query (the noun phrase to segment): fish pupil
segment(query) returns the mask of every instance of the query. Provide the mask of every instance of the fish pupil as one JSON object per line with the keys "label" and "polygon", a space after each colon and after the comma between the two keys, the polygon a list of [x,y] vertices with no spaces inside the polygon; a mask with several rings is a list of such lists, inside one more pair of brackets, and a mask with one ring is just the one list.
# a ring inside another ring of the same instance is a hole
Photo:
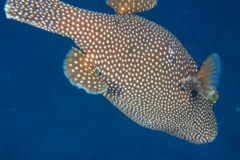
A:
{"label": "fish pupil", "polygon": [[102,76],[102,72],[100,72],[97,74],[101,77]]}
{"label": "fish pupil", "polygon": [[190,93],[193,98],[195,98],[198,94],[199,93],[195,90],[192,90],[191,93]]}

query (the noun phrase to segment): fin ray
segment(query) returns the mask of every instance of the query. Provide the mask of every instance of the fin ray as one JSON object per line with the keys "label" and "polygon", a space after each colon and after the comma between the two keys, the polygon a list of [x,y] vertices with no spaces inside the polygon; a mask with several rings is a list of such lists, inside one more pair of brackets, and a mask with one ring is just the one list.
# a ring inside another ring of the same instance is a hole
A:
{"label": "fin ray", "polygon": [[196,76],[197,79],[202,83],[202,87],[205,89],[207,89],[207,87],[212,86],[216,89],[218,86],[220,80],[221,70],[221,60],[219,55],[215,53],[211,55],[204,61],[204,62],[202,66]]}

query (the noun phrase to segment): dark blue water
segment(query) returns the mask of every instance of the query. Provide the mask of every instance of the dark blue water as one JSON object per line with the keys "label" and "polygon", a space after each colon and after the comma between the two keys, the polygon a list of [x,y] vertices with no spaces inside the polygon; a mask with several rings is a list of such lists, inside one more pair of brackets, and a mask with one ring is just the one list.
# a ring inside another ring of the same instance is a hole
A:
{"label": "dark blue water", "polygon": [[[219,133],[214,142],[203,146],[195,145],[163,133],[146,129],[136,124],[124,115],[101,95],[89,95],[84,90],[80,90],[71,85],[64,75],[62,67],[65,55],[74,44],[71,40],[55,34],[41,30],[29,25],[6,19],[3,11],[5,0],[1,0],[0,5],[0,105],[0,160],[114,160],[157,160],[161,159],[172,160],[182,159],[187,160],[193,159],[198,160],[240,159],[240,71],[240,10],[240,0],[204,0],[200,1],[186,0],[159,0],[157,8],[140,15],[157,23],[168,29],[179,39],[200,66],[203,61],[211,52],[218,52],[222,59],[222,78],[218,89],[220,95],[214,109],[219,127]],[[108,13],[114,13],[112,9],[106,5],[104,0],[64,0],[68,3],[86,9]]]}

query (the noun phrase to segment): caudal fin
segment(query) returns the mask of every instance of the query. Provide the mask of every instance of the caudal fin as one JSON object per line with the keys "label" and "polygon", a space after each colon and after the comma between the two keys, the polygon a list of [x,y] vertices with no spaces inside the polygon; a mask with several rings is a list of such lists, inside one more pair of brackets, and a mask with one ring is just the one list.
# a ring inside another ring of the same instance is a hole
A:
{"label": "caudal fin", "polygon": [[5,5],[5,9],[6,17],[9,19],[13,19],[21,22],[26,23],[45,30],[56,33],[61,34],[61,35],[70,37],[72,32],[71,33],[71,28],[67,27],[68,22],[71,18],[73,14],[73,12],[77,10],[77,8],[62,2],[58,0],[7,0],[6,4]]}

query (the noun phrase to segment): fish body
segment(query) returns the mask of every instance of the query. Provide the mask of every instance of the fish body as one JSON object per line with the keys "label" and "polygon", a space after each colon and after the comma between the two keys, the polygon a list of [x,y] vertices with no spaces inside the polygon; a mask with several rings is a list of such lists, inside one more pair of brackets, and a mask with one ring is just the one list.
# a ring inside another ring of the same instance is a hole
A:
{"label": "fish body", "polygon": [[219,96],[216,90],[219,80],[221,66],[220,57],[216,54],[211,55],[204,63],[199,71],[196,63],[176,37],[164,28],[157,24],[135,14],[139,12],[148,10],[156,6],[158,0],[137,0],[133,2],[128,0],[108,0],[107,4],[115,10],[117,14],[113,15],[80,9],[57,0],[8,0],[5,6],[5,10],[7,18],[17,20],[51,32],[53,32],[71,38],[80,49],[72,48],[67,55],[64,65],[64,72],[71,83],[79,88],[85,89],[88,93],[97,94],[101,94],[107,98],[110,102],[131,119],[142,126],[155,130],[162,131],[196,144],[205,144],[213,141],[217,134],[217,124],[215,116],[213,112],[213,105]]}

